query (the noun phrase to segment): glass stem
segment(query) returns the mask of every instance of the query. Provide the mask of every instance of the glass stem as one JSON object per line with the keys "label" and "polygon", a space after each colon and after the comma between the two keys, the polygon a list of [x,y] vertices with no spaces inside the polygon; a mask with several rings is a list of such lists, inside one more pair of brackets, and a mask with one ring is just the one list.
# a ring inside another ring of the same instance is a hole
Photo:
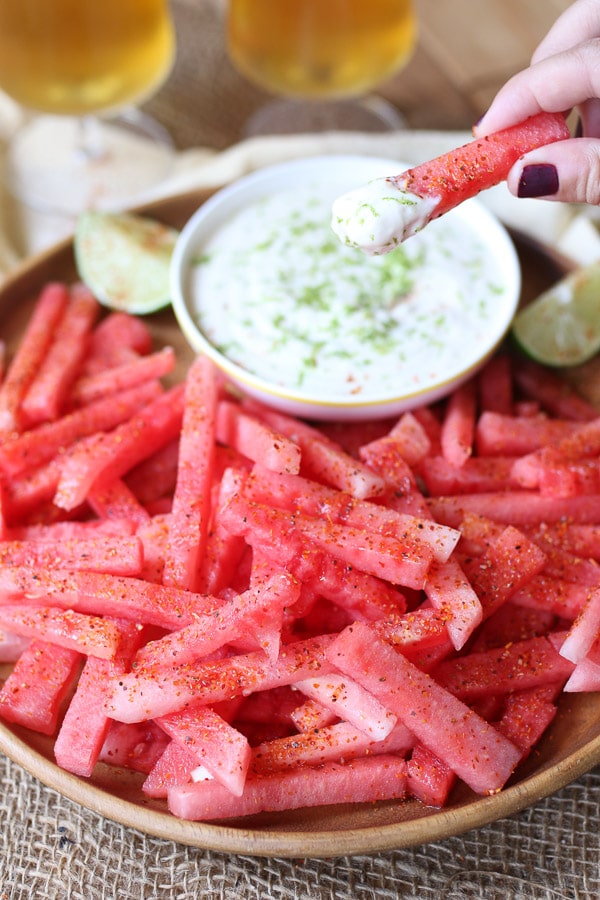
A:
{"label": "glass stem", "polygon": [[81,117],[78,121],[78,128],[79,132],[78,143],[77,156],[83,163],[99,161],[105,157],[106,153],[106,149],[102,135],[102,131],[98,117],[91,115],[87,115]]}

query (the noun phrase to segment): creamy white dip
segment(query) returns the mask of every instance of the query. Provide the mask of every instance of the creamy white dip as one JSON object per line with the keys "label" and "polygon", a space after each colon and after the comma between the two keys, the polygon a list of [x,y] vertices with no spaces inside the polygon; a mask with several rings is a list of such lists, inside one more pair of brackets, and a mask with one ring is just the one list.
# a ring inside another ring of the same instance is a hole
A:
{"label": "creamy white dip", "polygon": [[451,214],[435,221],[409,241],[383,256],[370,256],[338,240],[330,227],[331,205],[336,195],[327,183],[272,193],[240,210],[197,246],[190,274],[191,310],[204,336],[234,363],[268,382],[328,401],[356,399],[364,402],[416,393],[465,369],[479,359],[481,342],[502,330],[504,283],[499,262],[486,253],[474,227],[462,221],[458,233]]}
{"label": "creamy white dip", "polygon": [[371,254],[381,254],[389,252],[400,243],[419,232],[429,221],[440,199],[436,197],[422,198],[402,188],[389,178],[380,177],[337,198],[332,205],[332,229],[342,242]]}

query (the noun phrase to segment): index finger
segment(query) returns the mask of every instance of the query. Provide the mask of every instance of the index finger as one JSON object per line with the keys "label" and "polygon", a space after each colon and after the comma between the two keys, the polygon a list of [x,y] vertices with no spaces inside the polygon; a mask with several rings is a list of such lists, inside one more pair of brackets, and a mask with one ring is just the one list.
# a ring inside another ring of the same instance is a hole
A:
{"label": "index finger", "polygon": [[600,37],[600,5],[597,0],[575,0],[556,20],[532,55],[532,64],[567,50],[596,37]]}
{"label": "index finger", "polygon": [[539,61],[511,78],[499,91],[486,114],[474,129],[475,136],[480,137],[511,126],[541,112],[566,112],[589,99],[600,97],[600,38],[594,38],[566,51]]}

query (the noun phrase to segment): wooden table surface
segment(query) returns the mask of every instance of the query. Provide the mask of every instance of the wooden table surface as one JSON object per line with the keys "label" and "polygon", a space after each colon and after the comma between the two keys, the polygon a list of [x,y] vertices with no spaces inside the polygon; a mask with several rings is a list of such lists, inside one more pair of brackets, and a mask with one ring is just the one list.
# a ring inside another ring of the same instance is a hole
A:
{"label": "wooden table surface", "polygon": [[[532,52],[558,15],[570,4],[569,0],[415,0],[419,21],[418,45],[408,67],[379,88],[379,93],[391,101],[403,112],[409,127],[431,129],[468,129],[486,109],[495,92],[510,75],[527,65]],[[227,56],[224,32],[224,12],[226,0],[171,0],[178,41],[177,59],[168,81],[146,107],[169,128],[179,148],[202,146],[221,150],[244,137],[244,125],[250,115],[269,99],[269,95],[250,84],[233,68]]]}

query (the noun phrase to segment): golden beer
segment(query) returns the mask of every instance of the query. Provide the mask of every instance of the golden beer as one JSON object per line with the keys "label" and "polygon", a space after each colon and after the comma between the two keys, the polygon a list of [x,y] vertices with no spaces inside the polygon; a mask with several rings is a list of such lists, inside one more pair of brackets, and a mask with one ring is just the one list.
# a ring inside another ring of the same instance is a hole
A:
{"label": "golden beer", "polygon": [[252,81],[274,93],[300,97],[344,97],[357,96],[370,90],[403,66],[411,55],[416,39],[416,19],[411,0],[229,0],[228,27],[228,43],[231,59],[241,72]]}
{"label": "golden beer", "polygon": [[31,109],[52,114],[81,115],[102,110],[111,110],[139,101],[152,94],[168,74],[174,56],[174,33],[167,0],[0,0],[0,88],[22,105]]}

